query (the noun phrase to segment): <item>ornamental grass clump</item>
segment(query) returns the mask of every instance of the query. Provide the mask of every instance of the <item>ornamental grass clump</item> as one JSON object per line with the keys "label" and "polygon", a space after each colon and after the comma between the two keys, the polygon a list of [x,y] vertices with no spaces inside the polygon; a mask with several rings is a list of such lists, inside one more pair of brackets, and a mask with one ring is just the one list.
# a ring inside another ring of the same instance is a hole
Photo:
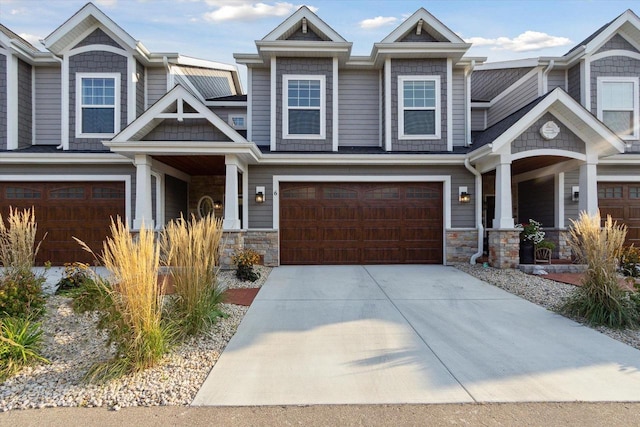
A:
{"label": "ornamental grass clump", "polygon": [[20,211],[11,207],[6,221],[0,214],[0,260],[5,270],[5,274],[10,275],[25,273],[30,272],[33,266],[42,241],[36,244],[37,225],[35,217],[35,212],[33,208]]}
{"label": "ornamental grass clump", "polygon": [[25,318],[13,317],[4,317],[0,319],[0,382],[17,373],[25,366],[31,365],[40,362],[48,363],[47,359],[40,355],[40,351],[42,343],[42,330],[40,324],[32,321],[29,317]]}
{"label": "ornamental grass clump", "polygon": [[[102,262],[112,275],[112,283],[110,287],[102,285],[109,296],[109,303],[104,315],[106,320],[102,322],[108,330],[111,343],[115,343],[116,353],[113,359],[93,366],[84,378],[90,382],[100,382],[129,373],[139,371],[155,365],[168,350],[171,337],[169,328],[164,326],[162,320],[162,301],[163,285],[158,283],[160,248],[155,241],[153,231],[142,226],[136,236],[132,236],[130,229],[119,219],[111,221],[111,236],[106,239],[103,248]],[[78,241],[86,250],[91,251],[84,242]]]}
{"label": "ornamental grass clump", "polygon": [[617,225],[608,214],[607,219],[602,227],[599,213],[592,215],[582,212],[577,221],[572,221],[568,243],[579,261],[588,264],[583,280],[583,286],[577,289],[563,308],[567,313],[584,318],[592,325],[603,325],[616,328],[631,327],[637,326],[640,315],[637,308],[630,299],[628,292],[621,288],[618,281],[618,263],[627,231],[625,224]]}
{"label": "ornamental grass clump", "polygon": [[177,325],[177,330],[181,336],[193,335],[203,330],[222,314],[217,307],[221,303],[223,290],[218,286],[217,278],[219,254],[221,250],[223,233],[221,220],[209,215],[199,219],[192,215],[191,219],[187,222],[183,217],[168,224],[161,236],[161,247],[165,258],[164,262],[169,269],[173,280],[175,294],[175,298],[172,309]]}

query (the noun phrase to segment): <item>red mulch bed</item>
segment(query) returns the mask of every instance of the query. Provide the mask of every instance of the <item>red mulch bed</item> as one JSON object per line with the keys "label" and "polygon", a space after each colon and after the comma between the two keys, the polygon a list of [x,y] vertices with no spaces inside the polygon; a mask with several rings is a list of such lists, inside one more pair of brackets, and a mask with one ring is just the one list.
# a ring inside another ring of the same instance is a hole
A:
{"label": "red mulch bed", "polygon": [[[582,273],[550,273],[541,277],[555,281],[567,284],[578,286],[582,286]],[[622,288],[626,288],[630,290],[634,290],[633,285],[630,285],[624,278],[620,278],[619,283]]]}
{"label": "red mulch bed", "polygon": [[250,306],[260,289],[261,288],[242,288],[238,289],[227,289],[224,294],[224,302],[228,304],[232,304],[244,306]]}

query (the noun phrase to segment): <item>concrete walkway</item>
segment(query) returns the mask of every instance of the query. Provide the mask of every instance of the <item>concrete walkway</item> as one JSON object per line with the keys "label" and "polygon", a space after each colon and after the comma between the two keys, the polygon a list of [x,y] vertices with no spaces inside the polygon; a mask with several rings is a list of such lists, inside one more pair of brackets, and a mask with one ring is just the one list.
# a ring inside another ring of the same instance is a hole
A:
{"label": "concrete walkway", "polygon": [[495,402],[571,401],[640,401],[640,351],[478,280],[454,268],[441,266],[302,266],[274,268],[236,333],[194,400],[194,405],[270,405]]}

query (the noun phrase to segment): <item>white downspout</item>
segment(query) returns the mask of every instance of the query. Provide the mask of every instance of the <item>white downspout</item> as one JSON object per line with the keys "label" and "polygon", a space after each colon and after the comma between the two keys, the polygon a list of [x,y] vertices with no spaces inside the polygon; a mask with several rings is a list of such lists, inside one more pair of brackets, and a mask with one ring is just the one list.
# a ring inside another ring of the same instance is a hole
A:
{"label": "white downspout", "polygon": [[475,175],[476,201],[476,216],[477,232],[478,234],[477,239],[478,251],[471,256],[470,261],[470,265],[475,265],[477,259],[483,255],[484,233],[484,228],[482,224],[482,176],[480,172],[473,167],[472,167],[468,157],[467,157],[464,164],[467,170],[468,170]]}
{"label": "white downspout", "polygon": [[554,62],[553,58],[552,60],[550,60],[548,65],[546,69],[543,71],[542,90],[542,95],[546,94],[548,91],[548,76],[551,70],[553,69],[555,60]]}

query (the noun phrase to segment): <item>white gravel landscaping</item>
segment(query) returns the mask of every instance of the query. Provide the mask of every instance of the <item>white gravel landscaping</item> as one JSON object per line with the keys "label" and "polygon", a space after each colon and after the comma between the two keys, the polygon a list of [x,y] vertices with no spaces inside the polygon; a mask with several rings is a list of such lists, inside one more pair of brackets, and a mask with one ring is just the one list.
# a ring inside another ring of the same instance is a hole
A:
{"label": "white gravel landscaping", "polygon": [[[109,359],[113,353],[105,345],[107,337],[105,333],[96,329],[98,315],[94,313],[82,315],[75,314],[71,308],[69,297],[50,296],[47,303],[47,312],[43,322],[45,342],[42,353],[51,363],[29,367],[0,385],[0,411],[19,409],[70,406],[90,407],[103,406],[115,409],[132,406],[189,405],[236,330],[248,308],[242,306],[223,304],[221,309],[230,316],[221,320],[204,336],[194,338],[171,351],[158,366],[140,373],[114,380],[102,385],[89,385],[81,383],[82,377],[94,363]],[[235,271],[222,271],[219,275],[220,281],[230,288],[261,287],[272,270],[268,267],[256,266],[256,271],[260,273],[260,278],[255,282],[241,282],[236,279]]]}

